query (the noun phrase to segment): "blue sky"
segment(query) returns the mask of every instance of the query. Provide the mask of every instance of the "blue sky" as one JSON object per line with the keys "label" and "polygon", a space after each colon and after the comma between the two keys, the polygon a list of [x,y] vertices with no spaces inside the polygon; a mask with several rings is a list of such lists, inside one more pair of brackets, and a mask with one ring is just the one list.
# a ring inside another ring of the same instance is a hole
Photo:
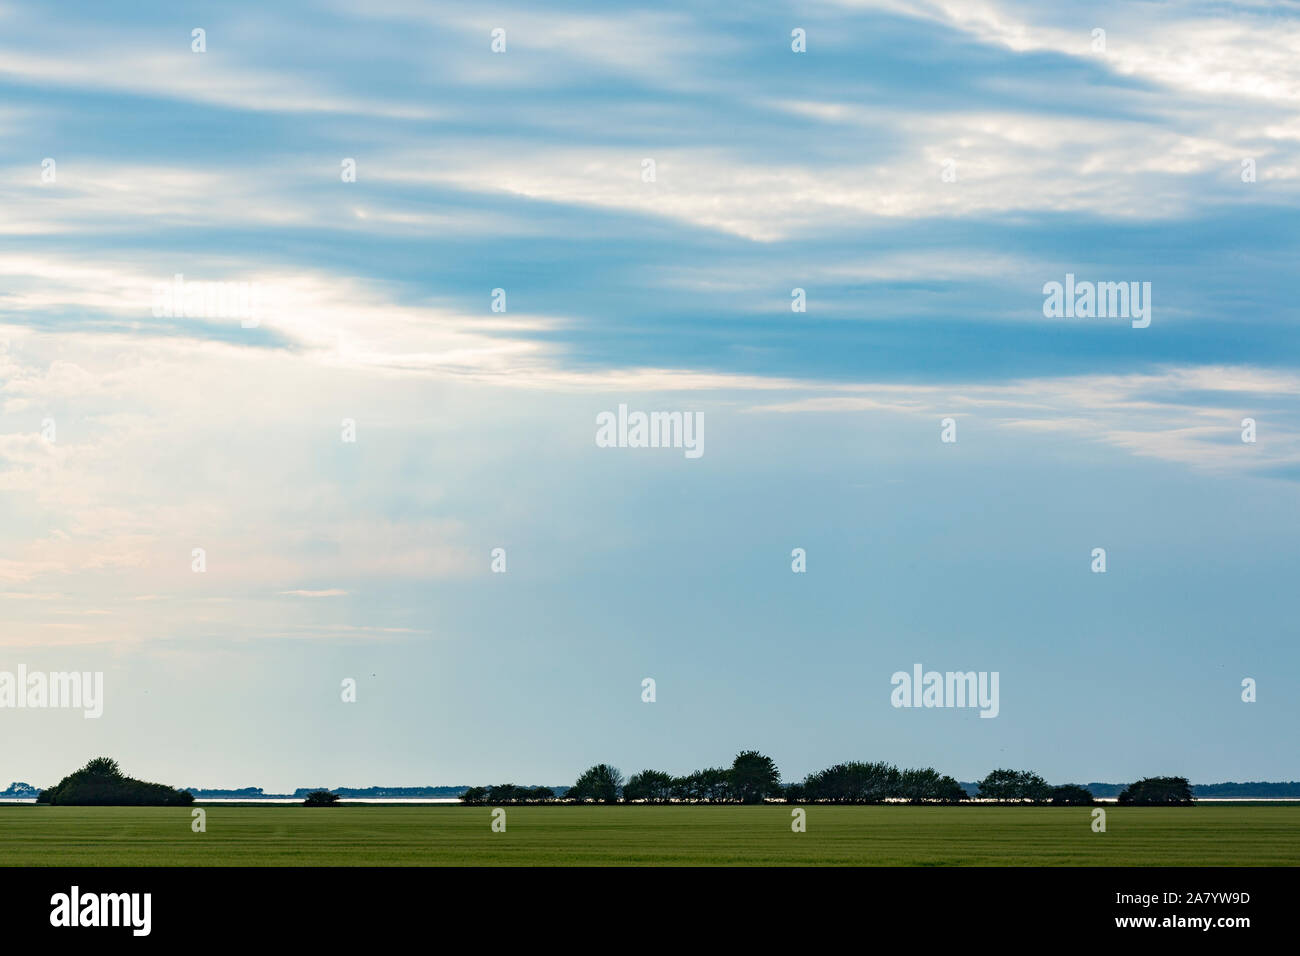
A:
{"label": "blue sky", "polygon": [[[566,783],[591,762],[683,772],[759,747],[792,779],[841,759],[886,759],[975,779],[997,765],[1034,768],[1056,783],[1179,773],[1199,781],[1296,778],[1299,660],[1292,621],[1300,510],[1300,348],[1296,334],[1300,9],[1294,4],[806,3],[730,11],[689,5],[404,3],[44,5],[0,3],[0,669],[104,671],[104,714],[4,710],[0,779],[46,784],[101,752],[138,775],[194,786]],[[890,707],[891,675],[918,662],[930,669],[1000,672],[1000,713]],[[673,449],[597,448],[595,417],[618,406],[703,414],[706,452],[694,461]],[[1079,280],[1152,283],[1152,323],[1043,317],[1044,283]],[[153,288],[181,272],[191,282],[252,282],[266,294],[261,322],[154,315]],[[1107,549],[1107,574],[1089,570],[1094,547]],[[339,700],[343,678],[358,680],[356,704]],[[1258,442],[1241,442],[1242,418],[1257,419]],[[808,573],[791,573],[794,547],[808,551]],[[490,572],[495,547],[507,549],[507,573]],[[951,417],[959,440],[940,442],[940,420]]]}

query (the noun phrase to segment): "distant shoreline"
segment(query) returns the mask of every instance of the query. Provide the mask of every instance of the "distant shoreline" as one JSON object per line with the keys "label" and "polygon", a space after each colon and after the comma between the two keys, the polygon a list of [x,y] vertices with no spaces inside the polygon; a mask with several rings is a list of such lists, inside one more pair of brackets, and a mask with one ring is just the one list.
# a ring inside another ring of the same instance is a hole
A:
{"label": "distant shoreline", "polygon": [[[395,806],[393,805],[463,805],[461,798],[406,798],[394,797],[360,798],[344,797],[339,799],[338,804]],[[208,798],[196,797],[193,805],[256,806],[289,806],[302,805],[303,799],[295,797],[241,798]],[[1300,797],[1196,797],[1196,803],[1248,804],[1257,803],[1300,804]],[[959,805],[1007,805],[1006,801],[972,798],[964,801]],[[0,805],[36,804],[35,798],[20,798],[0,797]],[[1095,802],[1099,804],[1117,804],[1117,797],[1096,797]],[[787,801],[779,800],[763,805],[787,805]],[[707,806],[710,804],[683,803],[690,806]],[[904,799],[877,805],[893,803],[906,804]],[[619,802],[618,806],[634,806],[638,805]],[[718,806],[737,806],[731,803],[719,803]]]}

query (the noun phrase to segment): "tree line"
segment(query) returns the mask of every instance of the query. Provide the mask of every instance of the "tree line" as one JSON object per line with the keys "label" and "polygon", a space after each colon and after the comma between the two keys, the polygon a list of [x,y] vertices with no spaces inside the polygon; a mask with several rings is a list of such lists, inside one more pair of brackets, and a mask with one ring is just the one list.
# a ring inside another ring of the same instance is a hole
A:
{"label": "tree line", "polygon": [[[603,763],[586,769],[574,784],[558,793],[548,787],[525,787],[512,784],[469,788],[460,798],[467,804],[643,803],[648,804],[755,804],[782,800],[788,803],[870,804],[905,802],[913,804],[957,804],[972,799],[962,784],[932,768],[904,769],[882,762],[845,762],[807,775],[802,782],[783,783],[773,758],[752,750],[739,752],[730,767],[706,768],[681,777],[655,770],[644,770],[625,779],[617,768]],[[189,805],[194,799],[192,792],[125,776],[115,760],[101,756],[37,794],[37,803],[56,805]],[[1036,772],[1000,768],[990,772],[978,785],[978,799],[994,802],[1037,805],[1091,805],[1095,799],[1088,789],[1075,783],[1052,787]],[[1125,787],[1118,797],[1118,804],[1136,806],[1190,805],[1195,801],[1187,777],[1147,777]],[[336,805],[341,793],[318,789],[305,795],[308,807]]]}
{"label": "tree line", "polygon": [[[657,770],[644,770],[625,778],[615,766],[602,763],[586,769],[572,786],[558,793],[548,787],[524,787],[511,784],[469,788],[460,798],[467,804],[591,803],[690,804],[755,804],[775,801],[855,805],[893,803],[955,805],[972,799],[963,784],[931,767],[902,770],[890,763],[849,761],[807,775],[802,781],[784,783],[773,759],[757,751],[741,751],[729,768],[713,767],[678,776]],[[1013,804],[1072,806],[1094,804],[1094,796],[1079,784],[1051,785],[1037,772],[998,768],[978,783],[978,799]],[[1127,786],[1117,800],[1122,805],[1192,805],[1193,799],[1187,777],[1149,777]]]}

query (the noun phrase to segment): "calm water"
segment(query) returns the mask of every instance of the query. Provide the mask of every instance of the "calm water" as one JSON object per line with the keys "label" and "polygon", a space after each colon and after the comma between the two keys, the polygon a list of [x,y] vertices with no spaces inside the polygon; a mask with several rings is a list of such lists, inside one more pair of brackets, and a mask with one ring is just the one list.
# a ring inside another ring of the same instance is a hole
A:
{"label": "calm water", "polygon": [[[374,804],[460,804],[460,800],[456,798],[341,798],[337,803]],[[195,800],[196,804],[240,803],[249,804],[302,804],[302,798],[211,798]],[[1197,799],[1197,803],[1264,802],[1298,803],[1300,799],[1295,797],[1238,797],[1234,798],[1206,797]],[[0,797],[0,803],[25,804],[35,804],[35,798],[14,798]],[[1115,803],[1117,798],[1096,798],[1096,803]],[[972,799],[971,803],[979,803],[983,801]]]}
{"label": "calm water", "polygon": [[[395,798],[340,798],[339,803],[384,803],[393,804],[400,803],[423,804],[457,804],[461,802],[458,798]],[[288,798],[221,798],[197,799],[196,803],[212,804],[225,803],[301,804],[302,798],[286,797]],[[22,803],[33,804],[37,801],[33,798],[14,798],[0,797],[0,803]]]}

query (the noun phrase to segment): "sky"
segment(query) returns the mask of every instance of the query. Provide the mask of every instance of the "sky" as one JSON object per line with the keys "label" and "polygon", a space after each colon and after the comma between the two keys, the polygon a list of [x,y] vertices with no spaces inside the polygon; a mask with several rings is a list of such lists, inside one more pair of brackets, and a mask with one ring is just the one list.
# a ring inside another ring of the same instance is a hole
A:
{"label": "sky", "polygon": [[[0,672],[103,672],[103,710],[0,707],[0,778],[47,786],[95,755],[113,755],[133,776],[196,787],[567,784],[592,763],[683,773],[759,748],[792,780],[842,760],[886,760],[975,780],[999,766],[1037,770],[1054,783],[1179,774],[1198,782],[1300,779],[1294,586],[1300,570],[1300,345],[1296,299],[1300,193],[1300,5],[1289,3],[814,2],[723,5],[344,3],[0,3]],[[923,669],[999,674],[997,717],[966,707],[893,707],[892,675]],[[702,451],[598,445],[596,418],[621,406],[702,420]],[[1084,282],[1149,283],[1150,321],[1045,315],[1045,285]],[[247,283],[259,298],[254,318],[162,305],[176,274],[191,283]]]}

